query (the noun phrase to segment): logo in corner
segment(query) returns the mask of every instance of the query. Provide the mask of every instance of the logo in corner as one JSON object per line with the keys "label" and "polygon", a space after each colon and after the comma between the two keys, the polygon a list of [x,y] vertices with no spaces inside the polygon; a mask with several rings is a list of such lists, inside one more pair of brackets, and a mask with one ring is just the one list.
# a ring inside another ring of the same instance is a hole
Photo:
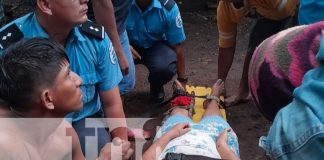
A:
{"label": "logo in corner", "polygon": [[176,25],[178,28],[182,28],[183,24],[182,19],[180,13],[179,13],[176,18]]}
{"label": "logo in corner", "polygon": [[111,63],[115,65],[117,61],[116,54],[112,45],[112,43],[110,43],[109,51],[109,55]]}

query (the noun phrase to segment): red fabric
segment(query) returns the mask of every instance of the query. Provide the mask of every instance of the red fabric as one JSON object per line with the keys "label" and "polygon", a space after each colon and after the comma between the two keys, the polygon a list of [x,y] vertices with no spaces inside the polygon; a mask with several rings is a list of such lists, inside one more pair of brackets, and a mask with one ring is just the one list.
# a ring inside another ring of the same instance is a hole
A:
{"label": "red fabric", "polygon": [[171,101],[171,107],[178,106],[189,106],[191,104],[192,98],[193,97],[183,96],[179,96],[177,97]]}

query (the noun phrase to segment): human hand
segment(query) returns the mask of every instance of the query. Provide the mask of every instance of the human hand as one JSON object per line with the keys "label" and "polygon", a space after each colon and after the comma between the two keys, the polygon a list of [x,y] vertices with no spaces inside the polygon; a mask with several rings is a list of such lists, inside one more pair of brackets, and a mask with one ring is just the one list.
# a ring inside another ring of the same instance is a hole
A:
{"label": "human hand", "polygon": [[173,139],[181,136],[190,131],[191,129],[189,125],[189,123],[179,123],[177,124],[170,129],[166,134],[168,136],[169,136],[170,139]]}
{"label": "human hand", "polygon": [[135,60],[139,59],[140,61],[141,57],[137,51],[130,45],[130,48],[133,59]]}
{"label": "human hand", "polygon": [[116,52],[117,56],[118,54],[118,60],[121,71],[123,75],[127,75],[129,72],[129,65],[126,57],[123,51],[119,51],[122,52],[117,54]]}
{"label": "human hand", "polygon": [[[102,149],[97,160],[111,160],[112,158],[115,160],[128,160],[132,155],[134,151],[133,150],[130,146],[131,146],[129,141],[123,140],[117,137],[115,138],[114,138],[112,143],[107,143]],[[121,151],[118,149],[115,148],[119,147],[121,146]]]}
{"label": "human hand", "polygon": [[227,135],[231,130],[231,128],[225,128],[227,129],[223,129],[225,130],[219,135],[216,143],[216,147],[217,149],[222,148],[229,148],[228,144],[227,143],[227,139],[228,141]]}

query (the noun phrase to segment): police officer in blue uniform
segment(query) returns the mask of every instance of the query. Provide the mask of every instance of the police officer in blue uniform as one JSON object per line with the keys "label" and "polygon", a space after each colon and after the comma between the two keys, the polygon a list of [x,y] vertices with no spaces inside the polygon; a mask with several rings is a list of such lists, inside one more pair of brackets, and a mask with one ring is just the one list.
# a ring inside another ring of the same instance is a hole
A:
{"label": "police officer in blue uniform", "polygon": [[141,55],[135,61],[135,63],[140,63],[145,65],[149,71],[148,79],[150,84],[150,96],[153,101],[158,103],[163,101],[164,97],[164,92],[163,85],[170,81],[177,72],[179,82],[180,81],[184,86],[188,80],[185,76],[185,59],[182,44],[186,37],[184,31],[181,16],[178,7],[174,0],[133,0],[130,12],[127,18],[127,23],[126,27],[130,42],[133,47],[132,53]]}
{"label": "police officer in blue uniform", "polygon": [[[49,1],[45,0],[37,0],[34,13],[30,13],[14,21],[3,27],[0,31],[0,48],[4,49],[13,42],[22,38],[43,37],[48,37],[57,41],[66,48],[70,62],[70,68],[82,78],[83,83],[81,87],[83,95],[83,107],[79,112],[71,113],[67,117],[72,118],[72,124],[79,136],[82,146],[82,140],[87,136],[98,136],[98,152],[110,139],[110,134],[103,128],[84,128],[84,119],[88,117],[97,117],[102,114],[108,118],[125,118],[121,100],[118,88],[118,84],[121,80],[122,76],[118,62],[114,50],[110,41],[103,28],[87,21],[87,0],[75,0],[71,1],[53,0]],[[127,141],[126,121],[121,120],[121,127],[111,131],[112,137],[119,137]],[[86,147],[90,149],[95,147]]]}

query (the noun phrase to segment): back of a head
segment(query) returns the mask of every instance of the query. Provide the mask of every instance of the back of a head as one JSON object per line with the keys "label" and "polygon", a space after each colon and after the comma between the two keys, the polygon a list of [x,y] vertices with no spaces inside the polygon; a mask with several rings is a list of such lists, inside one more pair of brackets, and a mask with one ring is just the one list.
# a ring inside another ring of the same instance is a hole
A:
{"label": "back of a head", "polygon": [[20,41],[12,45],[4,51],[4,53],[0,59],[0,98],[7,102],[14,110],[20,111],[29,110],[24,106],[34,105],[37,99],[43,88],[52,86],[56,77],[60,71],[63,64],[69,62],[69,61],[64,48],[58,43],[52,40],[44,38],[34,38],[32,39]]}

